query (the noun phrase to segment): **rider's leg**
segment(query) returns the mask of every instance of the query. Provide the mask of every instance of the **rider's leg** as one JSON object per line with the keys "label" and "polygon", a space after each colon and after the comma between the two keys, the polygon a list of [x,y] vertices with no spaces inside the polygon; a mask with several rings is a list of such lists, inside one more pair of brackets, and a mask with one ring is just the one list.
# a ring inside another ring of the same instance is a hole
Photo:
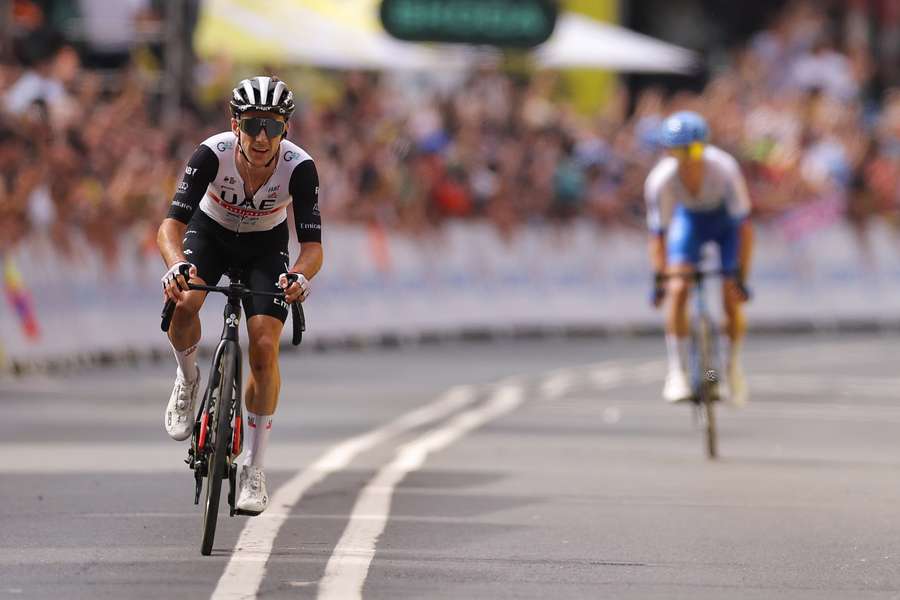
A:
{"label": "rider's leg", "polygon": [[723,283],[723,295],[725,318],[725,330],[727,338],[726,357],[730,364],[739,358],[740,349],[746,330],[746,322],[739,290],[733,278],[728,278]]}
{"label": "rider's leg", "polygon": [[725,317],[725,331],[723,359],[726,375],[727,392],[730,403],[736,406],[742,406],[747,402],[748,392],[740,357],[740,352],[746,329],[745,317],[739,290],[733,278],[727,278],[723,283],[723,298]]}
{"label": "rider's leg", "polygon": [[[201,338],[201,324],[199,313],[207,295],[204,291],[193,290],[184,292],[181,301],[177,303],[168,334],[178,365],[178,376],[181,381],[194,381],[197,377],[196,348]],[[216,241],[217,225],[201,211],[196,211],[185,232],[182,244],[185,256],[197,269],[196,276],[189,282],[200,285],[217,284],[226,267],[224,254]]]}
{"label": "rider's leg", "polygon": [[244,443],[245,456],[239,483],[240,491],[237,502],[237,508],[249,514],[258,514],[265,510],[268,504],[268,496],[263,468],[264,459],[272,424],[272,416],[277,406],[280,383],[280,374],[278,366],[279,344],[283,321],[275,317],[264,314],[255,314],[247,319],[250,342],[249,362],[250,372],[244,400],[247,408],[247,425]]}
{"label": "rider's leg", "polygon": [[[189,291],[184,294],[183,299],[177,303],[168,332],[168,337],[178,364],[178,376],[185,381],[194,381],[197,375],[196,356],[196,349],[201,337],[201,324],[199,316],[199,312],[205,300],[207,293],[202,291]],[[202,279],[193,278],[192,283],[206,285]]]}
{"label": "rider's leg", "polygon": [[687,369],[687,352],[689,331],[688,302],[691,286],[690,275],[695,271],[691,264],[677,264],[670,267],[668,274],[681,276],[669,278],[667,285],[666,327],[666,338],[670,368]]}
{"label": "rider's leg", "polygon": [[[200,336],[200,327],[199,312],[207,293],[200,291],[187,291],[176,305],[168,334],[178,365],[178,369],[172,393],[167,404],[164,416],[164,424],[168,435],[179,442],[190,436],[193,426],[194,418],[193,411],[200,383],[199,372],[196,362],[196,351]],[[196,278],[192,282],[202,284],[203,280]]]}
{"label": "rider's leg", "polygon": [[283,326],[283,321],[269,315],[259,314],[248,318],[248,327],[250,342],[249,353],[250,375],[248,379],[245,395],[245,403],[247,411],[247,434],[245,440],[245,464],[262,467],[272,423],[272,416],[276,410],[280,388],[280,372],[278,362],[280,337]]}
{"label": "rider's leg", "polygon": [[688,275],[693,273],[700,256],[700,242],[695,222],[696,217],[681,207],[677,207],[668,228],[666,240],[666,255],[669,275],[682,275],[677,277],[671,277],[667,282],[666,327],[666,338],[669,361],[669,366],[663,390],[663,396],[667,401],[674,402],[691,397],[691,386],[687,375],[689,338],[688,301],[692,283]]}
{"label": "rider's leg", "polygon": [[740,358],[740,352],[746,329],[746,320],[742,304],[744,300],[738,287],[735,276],[739,269],[745,269],[749,261],[743,254],[749,252],[749,235],[745,235],[742,224],[731,222],[719,243],[723,270],[731,275],[723,280],[722,294],[725,319],[724,329],[725,334],[724,360],[727,378],[729,399],[733,405],[740,406],[746,403],[748,392]]}

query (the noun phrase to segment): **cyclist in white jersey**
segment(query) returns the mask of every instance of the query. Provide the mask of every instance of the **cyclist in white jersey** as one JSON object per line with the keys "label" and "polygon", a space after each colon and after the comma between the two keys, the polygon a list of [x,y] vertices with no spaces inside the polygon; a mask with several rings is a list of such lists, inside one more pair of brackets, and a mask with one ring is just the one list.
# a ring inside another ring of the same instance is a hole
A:
{"label": "cyclist in white jersey", "polygon": [[[165,297],[177,302],[168,335],[179,367],[164,419],[165,429],[174,440],[190,438],[200,377],[195,354],[202,333],[199,313],[207,292],[188,290],[178,268],[188,264],[191,283],[215,285],[229,268],[242,269],[250,289],[267,289],[278,286],[285,290],[285,300],[259,296],[243,300],[248,329],[250,374],[244,396],[247,415],[244,462],[241,471],[237,507],[248,514],[260,514],[268,504],[263,461],[280,388],[278,357],[281,333],[291,302],[306,300],[310,291],[309,282],[321,268],[323,258],[318,197],[319,180],[313,159],[302,149],[284,138],[294,106],[293,94],[278,78],[261,76],[243,80],[233,91],[230,106],[232,113],[231,130],[208,138],[197,148],[187,165],[168,214],[159,229],[157,242],[168,269],[162,279]],[[291,204],[300,250],[297,260],[289,267],[287,209]],[[299,280],[289,284],[288,273],[299,274]]]}
{"label": "cyclist in white jersey", "polygon": [[648,176],[645,185],[648,225],[651,233],[650,254],[655,273],[652,303],[659,307],[666,295],[669,299],[666,309],[666,338],[669,367],[662,394],[669,403],[690,398],[691,388],[687,372],[687,361],[689,328],[687,305],[691,284],[689,276],[665,279],[664,275],[689,275],[699,267],[702,246],[711,241],[718,246],[723,273],[723,299],[726,318],[726,383],[724,391],[733,405],[740,406],[747,402],[748,392],[740,361],[740,347],[746,329],[742,305],[751,297],[745,283],[749,268],[753,244],[753,231],[748,217],[751,209],[747,187],[736,160],[724,151],[707,143],[709,126],[698,113],[683,111],[670,116],[663,124],[661,142],[669,154],[658,162]]}

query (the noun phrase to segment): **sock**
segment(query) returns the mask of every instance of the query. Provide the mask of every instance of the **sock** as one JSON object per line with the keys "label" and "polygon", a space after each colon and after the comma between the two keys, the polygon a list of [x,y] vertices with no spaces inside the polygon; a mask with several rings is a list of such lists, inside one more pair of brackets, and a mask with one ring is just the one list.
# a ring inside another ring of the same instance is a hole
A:
{"label": "sock", "polygon": [[667,333],[665,336],[670,369],[686,370],[688,348],[688,337],[679,337],[674,334]]}
{"label": "sock", "polygon": [[184,350],[179,351],[172,346],[178,366],[178,376],[183,380],[192,383],[197,375],[196,364],[196,352],[199,344],[195,344]]}
{"label": "sock", "polygon": [[268,444],[268,440],[272,425],[273,415],[258,415],[250,411],[246,411],[247,417],[247,424],[244,442],[244,449],[246,454],[244,460],[244,465],[247,466],[263,467],[265,452]]}
{"label": "sock", "polygon": [[740,352],[742,341],[741,339],[732,340],[731,338],[726,337],[725,346],[726,353],[725,355],[728,367],[738,362],[740,357]]}

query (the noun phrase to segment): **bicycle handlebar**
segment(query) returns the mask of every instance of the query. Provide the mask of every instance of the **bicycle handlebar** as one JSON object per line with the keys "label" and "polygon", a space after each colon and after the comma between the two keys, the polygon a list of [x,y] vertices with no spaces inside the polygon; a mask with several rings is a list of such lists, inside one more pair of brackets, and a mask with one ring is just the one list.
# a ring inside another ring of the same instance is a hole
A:
{"label": "bicycle handlebar", "polygon": [[[193,290],[222,293],[227,295],[238,294],[242,297],[257,296],[263,296],[283,299],[285,296],[284,292],[268,292],[245,289],[235,289],[231,286],[211,286],[188,283],[188,289]],[[302,336],[305,331],[305,315],[300,302],[295,302],[291,305],[292,321],[292,344],[296,346],[302,342]],[[176,305],[171,299],[167,299],[161,314],[161,328],[165,333],[169,329]],[[187,279],[189,266],[185,265],[180,270],[182,275]],[[288,278],[291,282],[299,280],[298,274],[289,273]]]}

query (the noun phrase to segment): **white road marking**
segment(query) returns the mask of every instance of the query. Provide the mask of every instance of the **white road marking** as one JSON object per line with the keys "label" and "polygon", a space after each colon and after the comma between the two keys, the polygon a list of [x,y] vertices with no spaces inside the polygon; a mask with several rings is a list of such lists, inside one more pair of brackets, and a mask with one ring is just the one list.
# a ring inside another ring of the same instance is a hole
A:
{"label": "white road marking", "polygon": [[542,396],[546,399],[550,400],[559,398],[565,395],[574,385],[576,376],[574,370],[570,369],[562,369],[553,372],[544,378],[539,387]]}
{"label": "white road marking", "polygon": [[622,367],[614,365],[600,365],[590,369],[588,373],[588,379],[597,390],[605,390],[613,388],[619,385],[625,378],[625,371]]}
{"label": "white road marking", "polygon": [[215,600],[246,598],[255,598],[265,572],[265,566],[271,553],[274,541],[281,527],[288,517],[290,511],[306,491],[329,475],[345,468],[359,454],[402,434],[447,416],[462,408],[475,398],[475,389],[470,386],[457,386],[444,394],[434,402],[404,415],[388,424],[334,446],[309,467],[301,471],[279,489],[271,499],[269,509],[261,515],[248,520],[240,535],[232,555],[211,597]]}
{"label": "white road marking", "polygon": [[[408,474],[420,468],[430,454],[446,447],[468,433],[513,410],[521,404],[524,398],[522,386],[510,383],[501,385],[485,404],[469,409],[400,448],[392,462],[381,469],[361,493],[355,505],[348,524],[326,566],[325,574],[319,585],[318,599],[327,600],[348,600],[362,597],[362,589],[374,554],[377,540],[384,530],[389,514],[394,487]],[[362,514],[368,518],[359,518]]]}
{"label": "white road marking", "polygon": [[612,425],[617,423],[621,420],[622,412],[620,408],[616,406],[604,409],[602,417],[604,423]]}

